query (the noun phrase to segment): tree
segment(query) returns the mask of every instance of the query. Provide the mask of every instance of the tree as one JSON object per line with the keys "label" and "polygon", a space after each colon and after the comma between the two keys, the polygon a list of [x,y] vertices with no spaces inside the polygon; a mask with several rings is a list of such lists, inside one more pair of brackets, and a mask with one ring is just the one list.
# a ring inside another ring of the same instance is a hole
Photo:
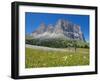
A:
{"label": "tree", "polygon": [[77,41],[75,40],[74,39],[73,44],[75,51],[76,53],[77,45]]}
{"label": "tree", "polygon": [[73,48],[73,44],[69,42],[67,44],[68,49],[69,47],[69,53],[71,49],[72,46]]}

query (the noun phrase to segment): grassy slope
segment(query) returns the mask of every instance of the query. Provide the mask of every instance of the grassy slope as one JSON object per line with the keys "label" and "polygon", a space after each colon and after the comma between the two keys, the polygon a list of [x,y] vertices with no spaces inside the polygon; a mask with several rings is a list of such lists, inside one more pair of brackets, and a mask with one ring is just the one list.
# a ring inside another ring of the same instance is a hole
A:
{"label": "grassy slope", "polygon": [[64,66],[72,66],[85,65],[89,65],[89,49],[79,48],[78,48],[76,52],[66,52],[52,51],[45,51],[36,49],[26,48],[25,65],[27,69],[28,68],[41,67],[49,67]]}

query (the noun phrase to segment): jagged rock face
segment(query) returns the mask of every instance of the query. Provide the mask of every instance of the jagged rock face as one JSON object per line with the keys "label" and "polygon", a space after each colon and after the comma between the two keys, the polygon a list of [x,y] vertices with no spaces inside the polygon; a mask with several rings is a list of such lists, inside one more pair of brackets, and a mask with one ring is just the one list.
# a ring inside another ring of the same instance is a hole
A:
{"label": "jagged rock face", "polygon": [[38,30],[36,30],[37,35],[38,34],[41,34],[45,32],[46,30],[46,25],[43,23],[42,22]]}
{"label": "jagged rock face", "polygon": [[38,36],[42,34],[47,31],[45,30],[47,29],[45,24],[43,23],[41,23],[40,26],[36,31],[32,32],[31,36],[36,37],[34,38],[40,37]]}
{"label": "jagged rock face", "polygon": [[48,31],[46,32],[53,33],[54,28],[52,24],[48,25],[48,26],[46,30]]}
{"label": "jagged rock face", "polygon": [[38,38],[46,39],[50,38],[48,39],[57,38],[62,38],[74,40],[78,40],[85,41],[84,35],[83,34],[81,30],[81,27],[80,26],[65,20],[59,19],[56,23],[55,25],[49,24],[51,25],[46,26],[43,22],[38,29],[35,31],[31,33],[33,34],[30,34],[34,37],[32,38]]}

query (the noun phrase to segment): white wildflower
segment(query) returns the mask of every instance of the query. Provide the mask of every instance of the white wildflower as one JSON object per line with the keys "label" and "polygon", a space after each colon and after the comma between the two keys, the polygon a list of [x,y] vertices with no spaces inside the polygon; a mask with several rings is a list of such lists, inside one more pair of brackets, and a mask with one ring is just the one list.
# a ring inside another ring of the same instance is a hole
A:
{"label": "white wildflower", "polygon": [[68,60],[66,59],[69,57],[66,56],[62,57],[64,60]]}
{"label": "white wildflower", "polygon": [[72,57],[72,55],[69,56]]}
{"label": "white wildflower", "polygon": [[86,56],[83,56],[84,59],[86,59]]}

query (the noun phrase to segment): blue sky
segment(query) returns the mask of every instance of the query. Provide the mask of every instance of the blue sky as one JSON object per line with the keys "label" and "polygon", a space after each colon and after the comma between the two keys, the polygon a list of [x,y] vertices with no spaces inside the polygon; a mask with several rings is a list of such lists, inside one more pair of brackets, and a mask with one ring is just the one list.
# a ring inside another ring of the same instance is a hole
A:
{"label": "blue sky", "polygon": [[28,34],[36,30],[43,21],[46,25],[51,24],[55,25],[58,19],[62,19],[66,20],[71,21],[71,22],[81,26],[81,29],[84,34],[84,36],[87,42],[88,40],[89,42],[89,15],[79,15],[65,14],[58,14],[44,13],[40,13],[26,12],[25,15],[25,25],[26,31],[24,31]]}

